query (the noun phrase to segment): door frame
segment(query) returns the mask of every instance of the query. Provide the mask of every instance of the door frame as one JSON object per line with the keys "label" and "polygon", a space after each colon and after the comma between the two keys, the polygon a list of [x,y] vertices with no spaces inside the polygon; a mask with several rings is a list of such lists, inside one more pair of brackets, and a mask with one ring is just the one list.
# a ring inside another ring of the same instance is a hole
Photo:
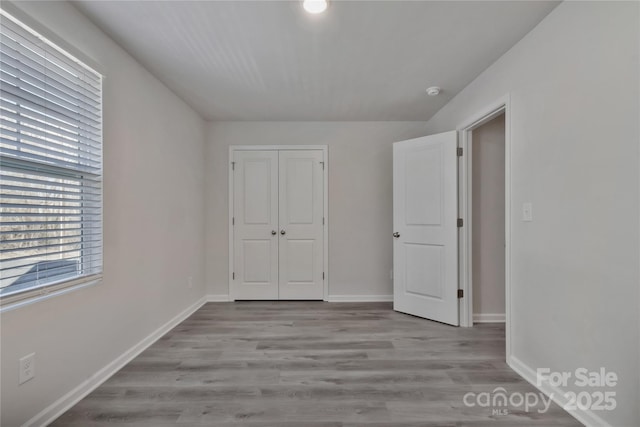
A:
{"label": "door frame", "polygon": [[464,219],[464,226],[459,234],[460,256],[459,268],[460,286],[465,296],[460,301],[460,325],[464,327],[473,327],[473,301],[472,268],[473,263],[472,242],[472,132],[476,129],[501,114],[505,113],[505,260],[505,327],[506,355],[508,360],[511,354],[511,278],[510,273],[511,265],[511,144],[512,146],[510,95],[507,94],[496,101],[478,110],[478,112],[458,126],[460,146],[463,150],[463,155],[460,159],[459,172],[459,209],[460,217]]}
{"label": "door frame", "polygon": [[230,145],[229,150],[228,173],[228,229],[229,233],[228,254],[229,259],[228,268],[228,289],[229,301],[233,301],[231,290],[233,280],[231,274],[234,270],[234,237],[233,233],[234,201],[234,184],[233,163],[234,153],[237,151],[271,151],[294,150],[320,150],[323,154],[324,169],[323,178],[323,213],[324,217],[323,238],[323,270],[325,274],[323,284],[323,300],[328,302],[330,276],[328,258],[329,238],[329,225],[328,192],[329,188],[328,183],[328,145]]}

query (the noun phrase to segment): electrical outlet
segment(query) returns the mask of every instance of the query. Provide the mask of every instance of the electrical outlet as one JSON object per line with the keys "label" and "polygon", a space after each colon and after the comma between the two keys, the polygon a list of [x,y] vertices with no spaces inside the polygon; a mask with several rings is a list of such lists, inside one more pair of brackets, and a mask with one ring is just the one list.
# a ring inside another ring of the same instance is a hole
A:
{"label": "electrical outlet", "polygon": [[194,277],[190,276],[188,278],[188,288],[192,288],[193,286],[193,278]]}
{"label": "electrical outlet", "polygon": [[523,203],[522,210],[522,220],[525,221],[530,222],[528,221],[533,221],[532,208],[532,203],[528,202],[527,203]]}
{"label": "electrical outlet", "polygon": [[19,361],[19,384],[22,384],[34,378],[35,376],[35,352],[30,354],[23,357]]}

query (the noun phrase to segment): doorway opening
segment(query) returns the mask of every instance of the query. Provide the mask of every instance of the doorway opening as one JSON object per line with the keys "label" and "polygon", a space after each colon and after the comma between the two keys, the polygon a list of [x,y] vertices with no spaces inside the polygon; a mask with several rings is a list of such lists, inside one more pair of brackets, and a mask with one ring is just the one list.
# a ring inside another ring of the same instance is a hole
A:
{"label": "doorway opening", "polygon": [[509,273],[510,243],[510,136],[508,98],[486,108],[459,128],[463,153],[459,167],[459,198],[460,214],[465,221],[460,233],[460,288],[465,296],[460,301],[460,326],[471,327],[476,323],[505,323],[506,355],[510,356],[510,278]]}
{"label": "doorway opening", "polygon": [[505,160],[505,115],[503,113],[471,131],[469,155],[471,159],[471,215],[470,219],[472,260],[471,264],[472,308],[472,323],[504,323],[505,319]]}

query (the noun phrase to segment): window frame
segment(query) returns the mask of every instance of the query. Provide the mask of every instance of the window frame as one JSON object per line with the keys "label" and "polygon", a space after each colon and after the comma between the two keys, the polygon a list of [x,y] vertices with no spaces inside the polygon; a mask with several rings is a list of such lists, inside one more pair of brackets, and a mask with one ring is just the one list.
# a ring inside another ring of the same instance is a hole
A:
{"label": "window frame", "polygon": [[[103,278],[104,270],[104,112],[104,87],[105,75],[101,67],[24,12],[16,6],[8,2],[4,2],[0,8],[0,16],[4,19],[9,19],[29,33],[59,52],[80,66],[87,69],[100,77],[99,98],[98,103],[100,107],[100,120],[98,136],[100,161],[99,182],[99,197],[92,203],[99,203],[100,225],[98,229],[100,244],[98,246],[86,249],[81,246],[81,252],[80,259],[94,256],[95,252],[99,253],[100,268],[98,272],[80,275],[69,278],[63,278],[5,295],[0,295],[0,313],[20,307],[55,296],[65,294],[72,291],[101,283]],[[34,160],[17,158],[16,163],[37,164]],[[67,172],[73,171],[78,179],[82,179],[83,171],[79,170],[67,169]],[[47,166],[37,165],[46,172]],[[48,172],[54,171],[56,167],[52,165]],[[85,211],[80,211],[83,218]]]}

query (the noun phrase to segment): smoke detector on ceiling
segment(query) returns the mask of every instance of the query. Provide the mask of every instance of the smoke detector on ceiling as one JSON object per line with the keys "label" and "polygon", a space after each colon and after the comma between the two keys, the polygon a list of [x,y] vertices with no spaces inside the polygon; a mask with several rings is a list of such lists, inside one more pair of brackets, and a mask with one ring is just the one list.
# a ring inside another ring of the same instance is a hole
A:
{"label": "smoke detector on ceiling", "polygon": [[441,89],[440,87],[434,86],[426,89],[427,94],[430,96],[436,96],[440,93]]}

